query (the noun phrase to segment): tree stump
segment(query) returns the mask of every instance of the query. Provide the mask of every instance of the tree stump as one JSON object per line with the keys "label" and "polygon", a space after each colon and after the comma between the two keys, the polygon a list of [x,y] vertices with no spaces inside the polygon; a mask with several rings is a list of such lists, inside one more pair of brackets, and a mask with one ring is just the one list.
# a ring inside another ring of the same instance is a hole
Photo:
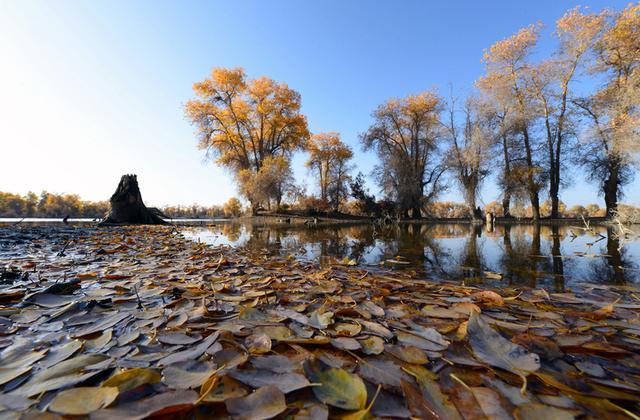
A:
{"label": "tree stump", "polygon": [[167,224],[162,218],[162,214],[156,209],[146,207],[143,202],[137,180],[137,175],[123,175],[116,190],[110,199],[110,211],[100,224],[101,225],[155,224]]}

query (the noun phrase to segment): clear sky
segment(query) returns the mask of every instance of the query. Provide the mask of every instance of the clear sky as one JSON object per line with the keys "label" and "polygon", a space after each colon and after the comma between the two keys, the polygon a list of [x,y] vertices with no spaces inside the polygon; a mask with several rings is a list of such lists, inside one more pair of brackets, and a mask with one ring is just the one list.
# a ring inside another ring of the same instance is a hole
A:
{"label": "clear sky", "polygon": [[[623,9],[627,1],[413,1],[171,1],[66,1],[0,0],[0,191],[25,193],[29,190],[76,193],[89,200],[107,200],[123,173],[137,173],[145,201],[149,204],[220,204],[236,193],[231,176],[205,159],[183,114],[183,104],[192,96],[191,85],[207,76],[212,67],[243,67],[251,78],[263,75],[285,82],[300,93],[311,131],[339,131],[356,152],[357,167],[367,175],[376,163],[374,155],[362,153],[357,136],[371,124],[371,111],[386,99],[437,87],[446,96],[450,83],[461,96],[484,71],[480,61],[483,49],[537,20],[547,25],[539,52],[544,55],[552,46],[550,34],[556,19],[578,3],[598,10],[605,8]],[[569,176],[573,184],[562,192],[562,199],[569,204],[596,202],[596,187],[584,184],[580,169]],[[294,167],[297,180],[309,178],[303,166],[304,156],[295,156]],[[640,204],[640,181],[628,188],[626,201]],[[499,196],[490,178],[482,192],[485,204]],[[461,201],[454,190],[442,198]]]}

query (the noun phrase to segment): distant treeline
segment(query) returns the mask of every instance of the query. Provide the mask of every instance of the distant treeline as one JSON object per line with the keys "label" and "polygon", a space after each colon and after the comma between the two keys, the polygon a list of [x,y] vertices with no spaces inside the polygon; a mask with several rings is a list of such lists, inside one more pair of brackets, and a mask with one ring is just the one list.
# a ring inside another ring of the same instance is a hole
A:
{"label": "distant treeline", "polygon": [[[59,218],[68,216],[75,218],[103,218],[109,209],[109,201],[99,201],[95,202],[82,200],[78,194],[57,194],[44,191],[40,195],[30,192],[25,195],[4,192],[0,192],[0,217],[11,218],[36,217],[52,217]],[[236,203],[231,199],[231,205],[206,207],[197,205],[185,206],[166,206],[160,209],[166,216],[174,218],[198,218],[221,217],[227,215],[237,215],[237,210],[232,206]]]}
{"label": "distant treeline", "polygon": [[108,202],[104,201],[94,202],[88,201],[84,201],[76,194],[56,194],[43,191],[40,195],[30,192],[23,196],[22,195],[5,192],[0,192],[0,217],[63,217],[68,216],[72,217],[93,218],[102,217],[106,214],[109,207]]}

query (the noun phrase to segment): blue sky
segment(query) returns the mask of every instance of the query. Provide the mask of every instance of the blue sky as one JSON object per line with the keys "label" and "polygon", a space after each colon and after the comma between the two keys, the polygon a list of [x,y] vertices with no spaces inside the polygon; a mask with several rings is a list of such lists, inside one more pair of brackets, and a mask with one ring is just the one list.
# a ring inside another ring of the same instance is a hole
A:
{"label": "blue sky", "polygon": [[[361,152],[357,136],[371,124],[371,111],[384,100],[435,87],[447,96],[450,83],[462,97],[484,70],[480,60],[484,48],[537,20],[547,25],[538,53],[544,56],[553,46],[551,34],[555,20],[578,3],[595,9],[624,7],[627,1],[539,1],[535,2],[495,1],[432,2],[422,1],[172,1],[0,1],[0,144],[3,158],[0,164],[0,190],[22,193],[43,190],[76,193],[89,200],[108,199],[122,173],[138,173],[144,200],[153,205],[198,203],[203,205],[220,204],[236,193],[231,177],[203,157],[196,145],[193,129],[183,116],[183,104],[192,96],[191,85],[207,76],[212,67],[243,67],[251,78],[263,75],[285,82],[302,94],[303,109],[313,132],[336,131],[355,149],[357,168],[367,175],[376,163],[375,156]],[[568,176],[573,184],[561,193],[567,204],[601,202],[595,186],[584,184],[581,169]],[[293,159],[297,181],[308,179],[301,154]],[[481,193],[485,203],[499,197],[491,178]],[[627,190],[627,201],[640,204],[640,187],[637,182]],[[459,200],[455,187],[443,199]]]}

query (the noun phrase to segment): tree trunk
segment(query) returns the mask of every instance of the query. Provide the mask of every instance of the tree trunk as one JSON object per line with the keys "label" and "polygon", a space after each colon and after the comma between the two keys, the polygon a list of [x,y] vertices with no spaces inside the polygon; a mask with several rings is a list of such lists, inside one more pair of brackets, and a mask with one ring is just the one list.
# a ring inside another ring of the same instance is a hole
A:
{"label": "tree trunk", "polygon": [[604,193],[604,197],[606,208],[606,218],[611,219],[614,215],[617,210],[618,202],[618,191],[619,165],[615,162],[611,162],[610,165],[609,174],[608,178],[604,182],[603,187]]}
{"label": "tree trunk", "polygon": [[505,192],[502,202],[503,212],[503,217],[507,218],[511,218],[510,209],[511,196],[509,192]]}
{"label": "tree trunk", "polygon": [[147,208],[144,204],[141,197],[136,175],[123,175],[116,190],[110,199],[110,211],[100,225],[105,225],[152,224],[166,224],[159,210],[151,208]]}
{"label": "tree trunk", "polygon": [[505,190],[502,202],[503,210],[503,217],[507,218],[511,217],[510,211],[511,193],[511,178],[510,161],[508,147],[508,140],[506,135],[502,135],[502,140],[504,163],[504,171],[503,175],[504,179],[504,186]]}
{"label": "tree trunk", "polygon": [[417,219],[421,218],[422,214],[421,213],[421,209],[420,205],[414,205],[412,209],[412,219]]}
{"label": "tree trunk", "polygon": [[538,222],[540,219],[540,214],[539,195],[537,191],[538,190],[534,190],[530,191],[530,198],[532,209],[532,217],[533,221]]}
{"label": "tree trunk", "polygon": [[527,184],[532,210],[532,219],[537,222],[540,218],[539,199],[538,187],[535,182],[534,175],[534,171],[535,167],[533,161],[531,146],[530,144],[528,128],[525,126],[522,130],[525,148],[527,168]]}

